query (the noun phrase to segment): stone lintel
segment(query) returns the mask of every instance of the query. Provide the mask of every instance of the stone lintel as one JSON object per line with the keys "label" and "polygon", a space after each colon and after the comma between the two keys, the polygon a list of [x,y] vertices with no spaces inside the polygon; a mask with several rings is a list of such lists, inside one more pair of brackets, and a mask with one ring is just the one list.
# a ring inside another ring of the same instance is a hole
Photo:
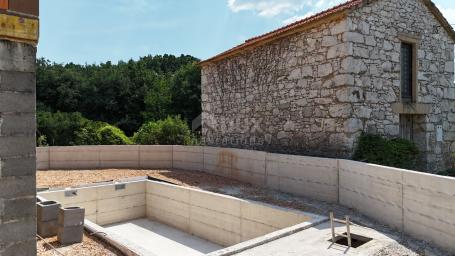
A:
{"label": "stone lintel", "polygon": [[401,102],[397,103],[393,103],[392,106],[392,111],[395,113],[402,114],[406,114],[423,115],[431,113],[432,109],[432,105],[430,104],[416,103],[406,103]]}

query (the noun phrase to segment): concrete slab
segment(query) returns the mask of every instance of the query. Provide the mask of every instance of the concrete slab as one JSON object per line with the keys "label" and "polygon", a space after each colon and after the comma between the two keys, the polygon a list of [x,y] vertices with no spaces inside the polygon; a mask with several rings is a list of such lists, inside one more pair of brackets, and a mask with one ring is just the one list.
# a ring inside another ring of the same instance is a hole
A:
{"label": "concrete slab", "polygon": [[165,256],[169,255],[178,256],[196,256],[203,255],[220,249],[223,247],[208,241],[186,233],[166,225],[145,219],[138,219],[130,221],[111,225],[105,227],[106,230],[116,234],[123,239],[130,243],[139,245],[142,250],[144,255]]}
{"label": "concrete slab", "polygon": [[[330,222],[326,222],[286,237],[264,244],[236,254],[236,256],[254,256],[258,255],[265,256],[311,255],[325,256],[348,255],[371,255],[383,248],[395,242],[394,238],[389,237],[383,234],[371,229],[358,226],[351,226],[351,233],[373,238],[373,240],[357,248],[352,248],[348,249],[347,247],[329,242],[331,238]],[[336,233],[342,233],[346,232],[345,226],[338,224],[336,227]],[[218,256],[222,256],[224,254],[218,254]]]}

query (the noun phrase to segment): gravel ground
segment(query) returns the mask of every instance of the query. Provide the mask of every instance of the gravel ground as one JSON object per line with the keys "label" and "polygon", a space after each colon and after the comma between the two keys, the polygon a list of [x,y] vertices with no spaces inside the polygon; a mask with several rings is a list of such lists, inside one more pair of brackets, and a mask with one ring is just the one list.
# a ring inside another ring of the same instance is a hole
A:
{"label": "gravel ground", "polygon": [[[59,243],[56,237],[49,238],[45,239],[46,242],[40,239],[37,239],[37,256],[62,256],[62,254],[66,256],[123,256],[123,254],[119,251],[95,237],[91,236],[85,232],[82,244],[81,243],[68,246],[64,246]],[[51,247],[56,248],[57,252]]]}
{"label": "gravel ground", "polygon": [[435,248],[425,242],[417,241],[392,230],[385,226],[380,224],[353,210],[339,205],[313,200],[303,197],[299,197],[288,194],[261,188],[253,185],[222,177],[209,174],[204,172],[172,170],[129,170],[107,169],[109,170],[43,171],[37,171],[37,184],[38,188],[61,188],[81,185],[105,181],[116,181],[128,178],[143,176],[148,176],[159,179],[179,185],[191,187],[229,195],[245,199],[260,201],[284,207],[292,208],[327,216],[331,210],[334,212],[336,217],[341,218],[344,216],[349,215],[354,223],[377,230],[386,234],[398,242],[378,252],[374,256],[394,255],[399,256],[431,255],[436,256],[451,255]]}

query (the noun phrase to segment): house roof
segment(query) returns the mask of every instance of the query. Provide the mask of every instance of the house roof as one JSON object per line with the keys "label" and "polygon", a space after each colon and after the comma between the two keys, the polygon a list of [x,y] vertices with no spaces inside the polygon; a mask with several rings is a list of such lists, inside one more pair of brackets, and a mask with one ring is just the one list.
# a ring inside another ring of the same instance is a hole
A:
{"label": "house roof", "polygon": [[[332,17],[351,9],[361,6],[363,4],[378,0],[350,0],[346,2],[311,16],[275,30],[247,40],[243,43],[217,55],[201,62],[200,64],[203,65],[226,58],[244,50],[253,48],[260,45],[298,32],[302,28],[315,23],[324,19]],[[446,30],[455,43],[455,32],[453,28],[445,18],[441,12],[431,0],[422,0],[436,18]]]}

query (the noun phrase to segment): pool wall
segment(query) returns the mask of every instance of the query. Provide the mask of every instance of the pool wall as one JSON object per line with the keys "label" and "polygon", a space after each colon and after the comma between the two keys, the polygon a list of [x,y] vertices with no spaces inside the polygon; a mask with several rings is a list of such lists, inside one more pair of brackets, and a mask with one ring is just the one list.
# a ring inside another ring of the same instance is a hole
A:
{"label": "pool wall", "polygon": [[223,195],[200,190],[151,181],[138,181],[69,189],[38,193],[43,198],[60,202],[65,207],[77,206],[86,208],[86,218],[91,221],[101,226],[145,217],[168,225],[223,246],[230,246],[297,224],[319,220],[319,216],[303,212]]}
{"label": "pool wall", "polygon": [[37,169],[93,169],[108,168],[173,169],[198,170],[262,186],[271,189],[333,203],[353,208],[366,215],[415,238],[425,240],[455,253],[455,182],[455,178],[441,176],[341,159],[330,159],[278,154],[227,148],[172,146],[83,146],[79,147],[50,147],[37,149]]}

